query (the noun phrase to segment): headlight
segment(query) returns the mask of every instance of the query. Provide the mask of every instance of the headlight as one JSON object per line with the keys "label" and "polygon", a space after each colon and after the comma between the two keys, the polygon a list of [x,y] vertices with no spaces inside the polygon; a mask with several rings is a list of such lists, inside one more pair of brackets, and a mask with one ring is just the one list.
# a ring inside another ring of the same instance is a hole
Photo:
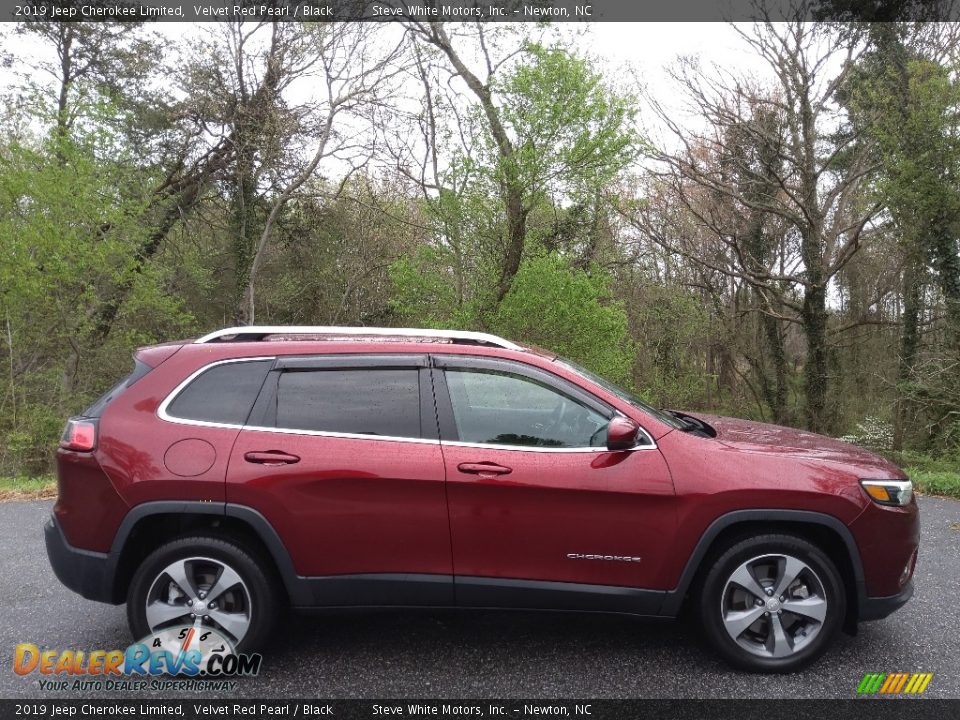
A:
{"label": "headlight", "polygon": [[910,503],[913,493],[912,482],[908,480],[878,480],[864,479],[860,481],[867,494],[878,504],[890,506],[905,506]]}

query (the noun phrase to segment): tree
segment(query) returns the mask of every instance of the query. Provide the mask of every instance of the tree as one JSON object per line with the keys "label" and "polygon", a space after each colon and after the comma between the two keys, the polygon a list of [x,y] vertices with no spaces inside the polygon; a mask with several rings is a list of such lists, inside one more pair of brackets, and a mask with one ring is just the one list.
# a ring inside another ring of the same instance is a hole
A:
{"label": "tree", "polygon": [[[252,323],[255,319],[255,283],[277,219],[286,205],[312,177],[323,160],[335,157],[346,163],[365,163],[373,149],[361,139],[371,134],[363,127],[337,133],[335,125],[342,115],[352,114],[354,122],[360,122],[359,110],[385,101],[388,83],[398,72],[395,62],[399,57],[400,43],[384,50],[376,46],[383,37],[376,33],[375,26],[362,24],[322,24],[313,26],[309,53],[315,54],[320,72],[319,80],[323,90],[320,101],[309,111],[317,116],[311,129],[316,148],[304,164],[293,163],[292,172],[277,184],[276,193],[269,202],[267,215],[255,247],[244,298],[245,321]],[[354,170],[360,165],[352,164]]]}
{"label": "tree", "polygon": [[[848,122],[834,95],[849,74],[856,47],[837,45],[828,28],[798,21],[780,25],[767,21],[742,35],[768,67],[775,81],[773,88],[763,89],[723,72],[707,79],[694,62],[684,62],[673,77],[709,127],[701,133],[681,127],[659,101],[651,100],[658,117],[681,147],[679,151],[663,146],[652,155],[662,165],[656,179],[668,187],[699,224],[713,232],[725,249],[724,256],[705,260],[642,213],[632,213],[635,223],[662,244],[717,271],[746,281],[764,297],[777,299],[763,311],[801,324],[806,342],[804,370],[807,427],[820,431],[828,428],[827,400],[830,386],[829,344],[831,331],[827,303],[831,282],[858,251],[869,223],[879,212],[878,204],[862,202],[864,184],[875,166],[869,138]],[[762,264],[740,220],[751,213],[776,218],[794,238],[789,257],[778,266],[769,255]],[[730,140],[747,137],[753,147],[766,150],[748,162],[731,151]],[[794,313],[792,319],[776,311],[777,304]]]}
{"label": "tree", "polygon": [[[155,38],[144,32],[143,22],[100,22],[94,23],[52,22],[37,14],[17,27],[17,33],[33,37],[54,50],[56,56],[54,62],[40,61],[39,67],[51,76],[56,84],[56,98],[54,132],[60,141],[67,139],[78,121],[83,121],[84,109],[97,99],[107,100],[117,108],[129,111],[135,108],[142,110],[158,97],[145,90],[149,78],[156,69],[160,46]],[[47,8],[62,10],[76,5],[70,0],[46,0],[41,4]],[[111,122],[108,118],[102,117],[99,122]],[[39,83],[33,82],[33,88],[40,88]]]}
{"label": "tree", "polygon": [[[917,364],[920,359],[922,320],[927,308],[927,282],[936,283],[943,298],[948,347],[960,358],[960,250],[956,241],[960,230],[960,144],[954,130],[960,107],[960,87],[938,57],[956,43],[952,36],[932,35],[926,27],[902,23],[875,23],[868,27],[869,48],[845,87],[845,96],[855,119],[873,139],[882,168],[874,180],[875,189],[888,211],[898,239],[902,261],[902,287],[903,307],[897,383],[899,389],[894,418],[894,448],[902,449],[908,410],[908,397],[927,384],[917,377]],[[935,407],[933,425],[940,426],[957,408],[949,404],[929,403],[929,398],[922,403],[927,412]],[[953,393],[941,388],[925,394],[947,398]],[[936,371],[937,382],[948,375]]]}
{"label": "tree", "polygon": [[[417,119],[426,154],[419,162],[408,145],[393,153],[400,171],[417,183],[437,224],[438,254],[450,253],[459,307],[472,306],[476,324],[486,323],[506,297],[528,251],[543,248],[543,240],[555,236],[562,217],[573,218],[572,208],[592,208],[596,225],[603,213],[604,188],[634,159],[639,142],[632,125],[632,99],[613,90],[587,61],[558,46],[549,47],[511,35],[502,37],[480,24],[449,33],[442,23],[412,23],[418,74],[425,91],[422,113]],[[473,56],[476,49],[483,69],[471,70],[464,58]],[[452,81],[461,81],[467,88],[466,97],[445,89],[458,86]],[[432,48],[440,60],[434,60],[427,51]],[[470,288],[466,278],[478,279]]]}

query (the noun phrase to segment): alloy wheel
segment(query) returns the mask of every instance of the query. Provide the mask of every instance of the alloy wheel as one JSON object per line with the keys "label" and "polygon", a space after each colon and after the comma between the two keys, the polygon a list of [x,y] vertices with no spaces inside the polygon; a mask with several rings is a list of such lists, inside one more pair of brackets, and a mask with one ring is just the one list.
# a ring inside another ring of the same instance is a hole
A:
{"label": "alloy wheel", "polygon": [[828,611],[828,602],[823,584],[815,571],[804,561],[788,554],[767,554],[752,558],[739,566],[726,580],[721,600],[721,618],[726,632],[740,647],[755,655],[766,658],[784,658],[793,655],[809,645],[822,629]]}
{"label": "alloy wheel", "polygon": [[146,620],[151,632],[178,625],[192,625],[198,628],[213,628],[223,633],[237,645],[247,633],[251,622],[251,596],[246,584],[237,572],[224,562],[208,557],[191,557],[172,562],[157,575],[148,591],[145,606]]}

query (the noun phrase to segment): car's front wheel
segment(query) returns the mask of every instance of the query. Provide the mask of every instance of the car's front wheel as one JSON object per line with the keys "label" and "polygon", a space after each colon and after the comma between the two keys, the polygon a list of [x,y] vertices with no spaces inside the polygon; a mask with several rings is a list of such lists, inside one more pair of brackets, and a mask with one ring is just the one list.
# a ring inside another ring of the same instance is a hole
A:
{"label": "car's front wheel", "polygon": [[128,592],[127,611],[131,632],[138,639],[175,627],[192,626],[199,630],[213,629],[227,640],[236,651],[249,651],[262,646],[267,639],[277,614],[279,601],[260,561],[241,546],[222,538],[198,536],[179,539],[162,546],[149,555],[135,572]]}
{"label": "car's front wheel", "polygon": [[729,662],[742,669],[757,672],[792,672],[808,664],[824,652],[835,636],[847,609],[844,585],[835,565],[819,548],[804,539],[789,535],[771,534],[747,538],[731,546],[718,557],[708,571],[703,584],[699,607],[701,621],[711,643]]}

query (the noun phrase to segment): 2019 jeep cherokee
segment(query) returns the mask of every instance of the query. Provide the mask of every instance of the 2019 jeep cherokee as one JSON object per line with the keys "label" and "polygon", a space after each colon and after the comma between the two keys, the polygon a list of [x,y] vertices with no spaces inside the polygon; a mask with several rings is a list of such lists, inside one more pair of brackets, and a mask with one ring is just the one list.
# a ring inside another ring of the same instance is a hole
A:
{"label": "2019 jeep cherokee", "polygon": [[245,650],[263,643],[282,607],[441,606],[599,611],[674,618],[689,600],[712,645],[735,666],[757,671],[792,671],[822,654],[839,628],[886,616],[910,599],[919,538],[918,510],[909,479],[893,464],[865,450],[808,432],[734,419],[655,410],[630,393],[560,358],[486,334],[451,331],[313,327],[240,327],[218,331],[199,339],[139,349],[132,374],[67,426],[57,454],[59,497],[45,531],[49,560],[62,583],[89,599],[127,605],[129,624],[137,638],[180,624],[214,628]]}

